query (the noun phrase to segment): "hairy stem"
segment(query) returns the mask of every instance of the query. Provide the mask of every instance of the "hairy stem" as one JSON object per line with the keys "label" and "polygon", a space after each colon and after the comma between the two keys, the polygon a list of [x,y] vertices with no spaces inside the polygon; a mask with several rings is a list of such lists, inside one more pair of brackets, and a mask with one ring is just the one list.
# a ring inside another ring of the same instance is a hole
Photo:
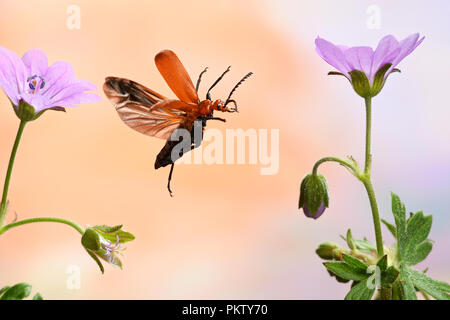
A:
{"label": "hairy stem", "polygon": [[49,217],[37,217],[39,218],[34,218],[26,219],[14,222],[4,226],[0,228],[0,235],[4,233],[10,229],[23,225],[28,224],[42,222],[51,222],[60,223],[68,225],[72,227],[76,230],[82,235],[83,235],[85,231],[81,226],[74,222],[66,219],[61,218]]}
{"label": "hairy stem", "polygon": [[358,176],[358,169],[352,164],[342,159],[335,157],[324,157],[316,162],[313,167],[313,172],[312,170],[313,175],[316,175],[319,167],[322,163],[329,162],[336,162],[342,165],[352,172],[355,176]]}
{"label": "hairy stem", "polygon": [[364,184],[368,195],[372,212],[373,219],[375,232],[378,255],[380,257],[384,256],[384,252],[380,220],[378,207],[374,190],[372,184],[370,176],[371,176],[371,164],[372,158],[371,151],[371,98],[365,98],[366,110],[366,134],[365,157],[365,164],[364,175],[359,177],[360,181]]}
{"label": "hairy stem", "polygon": [[26,121],[21,120],[18,130],[13,147],[10,157],[9,163],[5,179],[3,191],[2,198],[0,205],[0,226],[2,226],[8,209],[8,193],[11,176],[17,150],[26,124]]}
{"label": "hairy stem", "polygon": [[[384,249],[382,236],[381,225],[378,206],[375,194],[371,180],[371,166],[372,162],[371,147],[371,118],[372,114],[371,109],[371,97],[365,99],[366,113],[366,130],[365,153],[365,161],[364,174],[359,177],[360,181],[364,184],[369,198],[372,214],[374,226],[376,241],[377,251],[379,259],[384,256]],[[392,288],[380,288],[380,298],[383,300],[392,300]]]}
{"label": "hairy stem", "polygon": [[372,115],[371,108],[371,98],[367,98],[365,99],[366,111],[366,131],[365,152],[365,166],[364,173],[370,177],[371,165],[372,158],[371,151],[371,113]]}

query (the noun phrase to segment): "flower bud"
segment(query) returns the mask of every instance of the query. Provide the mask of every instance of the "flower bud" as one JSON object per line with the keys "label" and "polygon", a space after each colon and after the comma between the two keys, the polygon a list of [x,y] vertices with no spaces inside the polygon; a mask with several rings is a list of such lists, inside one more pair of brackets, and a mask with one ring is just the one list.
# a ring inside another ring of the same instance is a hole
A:
{"label": "flower bud", "polygon": [[308,174],[303,180],[301,184],[300,190],[299,209],[302,208],[304,212],[305,216],[316,219],[320,217],[328,206],[329,202],[328,187],[327,182],[324,176],[319,174]]}
{"label": "flower bud", "polygon": [[321,244],[320,244],[318,248],[316,250],[316,254],[321,258],[325,260],[340,260],[342,256],[342,254],[345,250],[340,247],[336,243],[332,242],[325,242]]}
{"label": "flower bud", "polygon": [[83,246],[97,263],[103,273],[104,269],[98,257],[111,264],[122,268],[122,264],[118,256],[125,249],[121,247],[121,243],[122,243],[134,240],[134,236],[130,233],[122,230],[122,225],[111,227],[103,225],[96,225],[98,226],[88,227],[82,237],[81,242]]}

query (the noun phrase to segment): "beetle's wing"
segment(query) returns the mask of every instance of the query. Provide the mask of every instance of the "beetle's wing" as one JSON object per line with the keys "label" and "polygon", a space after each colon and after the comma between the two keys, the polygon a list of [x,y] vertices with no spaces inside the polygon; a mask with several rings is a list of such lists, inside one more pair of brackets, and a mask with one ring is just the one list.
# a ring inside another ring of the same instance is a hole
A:
{"label": "beetle's wing", "polygon": [[199,99],[197,93],[190,77],[183,65],[175,53],[169,50],[164,50],[155,55],[155,64],[168,85],[178,98],[182,101],[197,104]]}
{"label": "beetle's wing", "polygon": [[191,121],[189,115],[197,105],[177,100],[169,100],[157,93],[133,81],[127,79],[112,77],[108,77],[105,81],[103,88],[106,95],[114,105],[120,117],[128,126],[137,131],[150,136],[164,139],[168,139],[174,130],[178,128],[181,124],[186,125]]}

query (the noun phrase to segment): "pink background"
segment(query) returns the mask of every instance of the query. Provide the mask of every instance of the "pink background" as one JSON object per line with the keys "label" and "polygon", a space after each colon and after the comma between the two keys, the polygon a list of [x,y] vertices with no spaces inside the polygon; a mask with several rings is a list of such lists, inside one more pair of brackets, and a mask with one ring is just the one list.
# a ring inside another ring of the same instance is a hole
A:
{"label": "pink background", "polygon": [[[232,86],[249,70],[256,74],[235,93],[241,113],[226,115],[228,123],[208,123],[209,128],[280,129],[280,169],[277,175],[261,176],[257,165],[182,165],[176,168],[173,184],[175,197],[171,199],[166,190],[167,169],[155,171],[152,164],[164,141],[139,134],[124,126],[108,100],[68,110],[67,114],[49,112],[26,128],[15,165],[10,192],[11,210],[16,211],[20,219],[41,216],[56,216],[69,218],[81,224],[122,224],[136,235],[136,240],[128,244],[123,259],[124,271],[107,265],[104,276],[80,245],[79,234],[65,226],[53,224],[29,225],[9,231],[0,237],[0,286],[27,281],[47,299],[266,299],[341,299],[349,288],[330,279],[314,251],[320,242],[338,239],[350,226],[355,237],[374,239],[368,201],[362,185],[341,167],[326,165],[320,170],[328,177],[331,197],[330,208],[319,221],[307,220],[297,208],[299,185],[302,177],[310,171],[315,160],[326,155],[345,156],[351,154],[362,163],[364,136],[364,104],[344,79],[325,75],[332,69],[314,53],[314,40],[317,35],[347,45],[375,45],[384,34],[393,34],[400,39],[417,31],[427,37],[422,45],[399,65],[403,73],[392,75],[382,93],[373,100],[373,177],[382,217],[391,220],[389,191],[398,193],[411,211],[423,210],[435,216],[431,238],[436,241],[433,251],[421,268],[430,267],[429,275],[450,282],[449,220],[448,205],[450,182],[450,136],[448,94],[448,76],[450,69],[448,2],[396,1],[206,1],[41,1],[37,2],[4,0],[0,4],[0,45],[22,54],[32,48],[43,48],[51,62],[62,60],[72,63],[78,77],[92,81],[101,88],[105,75],[123,76],[138,81],[167,96],[174,97],[152,62],[158,50],[169,48],[177,53],[194,80],[205,66],[210,66],[202,90],[230,64],[233,70],[214,91],[214,98],[225,98]],[[5,95],[0,95],[0,178],[2,182],[18,122]],[[70,30],[66,27],[67,7],[74,4],[81,8],[81,30]],[[81,269],[81,289],[68,290],[66,269],[73,264]],[[380,30],[366,27],[368,5],[379,5],[381,16]],[[385,228],[386,241],[392,241]]]}

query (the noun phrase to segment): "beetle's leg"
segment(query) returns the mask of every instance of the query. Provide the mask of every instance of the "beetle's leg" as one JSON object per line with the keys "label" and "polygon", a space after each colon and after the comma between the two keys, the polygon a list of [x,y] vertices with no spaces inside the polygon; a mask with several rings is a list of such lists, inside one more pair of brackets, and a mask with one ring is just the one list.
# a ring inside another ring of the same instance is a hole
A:
{"label": "beetle's leg", "polygon": [[172,177],[174,167],[174,163],[171,164],[170,172],[169,174],[167,187],[169,192],[170,196],[173,197],[171,187],[170,189],[170,184]]}
{"label": "beetle's leg", "polygon": [[219,117],[213,117],[208,119],[209,120],[218,120],[223,122],[227,122],[225,121],[227,120]]}

